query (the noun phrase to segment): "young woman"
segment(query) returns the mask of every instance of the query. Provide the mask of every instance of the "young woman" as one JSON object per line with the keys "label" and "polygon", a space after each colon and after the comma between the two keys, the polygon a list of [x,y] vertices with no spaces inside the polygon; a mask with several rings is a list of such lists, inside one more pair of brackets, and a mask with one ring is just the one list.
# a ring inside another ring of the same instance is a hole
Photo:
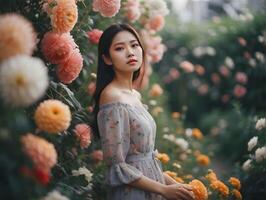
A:
{"label": "young woman", "polygon": [[102,35],[99,42],[98,51],[98,65],[96,89],[94,98],[95,102],[94,112],[96,123],[96,131],[100,137],[103,151],[104,159],[108,166],[106,180],[110,187],[107,198],[109,200],[161,200],[165,199],[186,200],[193,200],[193,194],[190,187],[178,183],[168,175],[162,172],[161,163],[155,157],[154,147],[156,131],[156,126],[155,122],[145,106],[141,102],[141,97],[139,92],[133,88],[133,83],[139,78],[140,72],[145,64],[144,60],[145,53],[139,37],[136,31],[130,26],[126,24],[115,24],[107,28]]}

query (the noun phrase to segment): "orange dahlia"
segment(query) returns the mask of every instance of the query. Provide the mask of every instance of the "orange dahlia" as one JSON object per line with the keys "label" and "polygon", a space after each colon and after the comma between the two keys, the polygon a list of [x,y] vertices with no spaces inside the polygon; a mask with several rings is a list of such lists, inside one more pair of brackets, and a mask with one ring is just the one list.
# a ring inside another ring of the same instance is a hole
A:
{"label": "orange dahlia", "polygon": [[199,165],[204,166],[208,166],[210,164],[210,160],[208,156],[203,154],[201,154],[197,156],[196,159]]}
{"label": "orange dahlia", "polygon": [[65,104],[58,100],[52,99],[43,102],[39,105],[35,112],[34,118],[35,122],[39,129],[40,129],[49,133],[57,133],[61,132],[65,130],[69,127],[71,119],[71,113],[69,107]]}
{"label": "orange dahlia", "polygon": [[239,179],[235,177],[231,177],[229,180],[229,183],[238,190],[242,189],[241,188],[241,183]]}
{"label": "orange dahlia", "polygon": [[51,23],[54,31],[58,33],[70,32],[72,30],[76,23],[78,18],[78,11],[77,6],[75,2],[75,0],[56,0],[56,6],[54,7],[53,8],[51,12]]}
{"label": "orange dahlia", "polygon": [[165,164],[169,162],[170,159],[168,155],[164,153],[158,153],[157,158],[158,159],[163,163]]}
{"label": "orange dahlia", "polygon": [[192,136],[196,138],[197,139],[202,139],[203,137],[203,135],[201,131],[199,130],[201,129],[195,128],[192,130]]}
{"label": "orange dahlia", "polygon": [[227,197],[229,194],[229,190],[227,186],[221,181],[219,180],[215,180],[217,181],[212,181],[210,185],[210,187],[214,190],[215,190],[221,194],[222,196]]}
{"label": "orange dahlia", "polygon": [[208,198],[208,193],[206,188],[204,184],[200,181],[196,179],[192,180],[189,184],[192,188],[192,190],[195,196],[195,200],[207,200]]}
{"label": "orange dahlia", "polygon": [[53,144],[40,137],[34,135],[30,133],[27,133],[27,134],[21,137],[22,148],[26,155],[30,157],[34,164],[36,169],[38,169],[42,171],[49,172],[52,167],[57,163],[57,153]]}
{"label": "orange dahlia", "polygon": [[235,189],[232,190],[232,195],[235,196],[236,199],[238,200],[242,200],[242,196],[240,192],[241,191],[239,191]]}
{"label": "orange dahlia", "polygon": [[209,180],[211,182],[218,180],[216,174],[212,171],[214,170],[210,170],[209,168],[208,173],[206,176],[207,180]]}

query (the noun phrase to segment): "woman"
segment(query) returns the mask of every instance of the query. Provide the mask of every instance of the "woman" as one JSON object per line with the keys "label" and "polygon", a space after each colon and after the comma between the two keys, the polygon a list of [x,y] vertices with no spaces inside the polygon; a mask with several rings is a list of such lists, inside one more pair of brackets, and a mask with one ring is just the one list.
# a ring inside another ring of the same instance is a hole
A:
{"label": "woman", "polygon": [[169,175],[163,173],[159,161],[155,157],[154,145],[156,129],[156,125],[152,117],[145,106],[141,102],[140,94],[133,88],[133,83],[137,81],[141,71],[144,66],[144,50],[138,35],[136,31],[130,26],[126,24],[114,24],[105,30],[100,39],[98,49],[98,65],[96,89],[94,98],[95,102],[94,112],[97,124],[96,129],[100,136],[104,155],[104,159],[108,166],[106,181],[111,186],[107,199],[110,200],[156,200],[171,199],[190,200],[194,199],[190,187],[175,182]]}

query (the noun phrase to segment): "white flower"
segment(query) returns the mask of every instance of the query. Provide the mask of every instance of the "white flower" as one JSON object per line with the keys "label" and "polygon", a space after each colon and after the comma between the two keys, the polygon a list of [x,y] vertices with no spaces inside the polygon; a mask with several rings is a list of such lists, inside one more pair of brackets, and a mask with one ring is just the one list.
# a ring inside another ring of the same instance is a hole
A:
{"label": "white flower", "polygon": [[212,47],[206,47],[206,51],[207,55],[212,56],[216,55],[216,50]]}
{"label": "white flower", "polygon": [[184,151],[186,151],[188,148],[188,143],[185,139],[181,138],[176,138],[175,143]]}
{"label": "white flower", "polygon": [[266,159],[266,146],[259,148],[255,151],[255,158],[257,162],[261,162],[262,160]]}
{"label": "white flower", "polygon": [[86,180],[88,183],[89,186],[92,179],[93,174],[92,174],[90,170],[89,170],[85,167],[81,167],[77,170],[72,170],[72,172],[73,176],[77,176],[84,175]]}
{"label": "white flower", "polygon": [[187,128],[185,131],[185,135],[188,137],[191,137],[192,136],[192,132],[193,132],[191,128]]}
{"label": "white flower", "polygon": [[259,52],[255,52],[255,55],[256,59],[260,61],[260,62],[264,62],[265,58],[263,53]]}
{"label": "white flower", "polygon": [[164,127],[163,130],[163,132],[169,132],[169,128],[168,127]]}
{"label": "white flower", "polygon": [[256,67],[257,64],[255,59],[254,58],[250,58],[252,59],[249,59],[249,65],[252,67]]}
{"label": "white flower", "polygon": [[175,142],[176,139],[174,135],[172,134],[164,134],[163,137],[165,139],[172,142]]}
{"label": "white flower", "polygon": [[266,118],[262,118],[258,120],[255,127],[257,130],[263,130],[261,129],[266,128]]}
{"label": "white flower", "polygon": [[245,161],[242,166],[242,169],[247,172],[248,171],[251,169],[251,164],[252,160],[250,159],[249,159]]}
{"label": "white flower", "polygon": [[251,138],[248,143],[248,151],[250,151],[256,146],[258,141],[258,137],[257,136],[252,138]]}
{"label": "white flower", "polygon": [[69,200],[69,198],[68,198],[65,196],[64,196],[59,192],[55,190],[53,191],[48,193],[47,196],[46,196],[40,200]]}
{"label": "white flower", "polygon": [[233,69],[234,67],[234,61],[231,59],[233,58],[227,57],[225,59],[225,64],[228,68]]}
{"label": "white flower", "polygon": [[193,55],[196,57],[202,57],[205,53],[205,49],[204,48],[199,46],[200,47],[195,47],[193,50]]}
{"label": "white flower", "polygon": [[147,8],[148,8],[149,16],[151,18],[157,15],[161,15],[164,16],[169,14],[169,10],[168,10],[166,2],[162,0],[145,0],[144,2]]}
{"label": "white flower", "polygon": [[150,99],[149,104],[153,106],[157,105],[157,101],[155,100],[151,100]]}
{"label": "white flower", "polygon": [[42,60],[24,55],[17,55],[19,56],[12,57],[4,61],[0,66],[0,95],[6,103],[11,104],[15,106],[29,106],[43,96],[48,86],[48,74],[47,69],[44,64]]}

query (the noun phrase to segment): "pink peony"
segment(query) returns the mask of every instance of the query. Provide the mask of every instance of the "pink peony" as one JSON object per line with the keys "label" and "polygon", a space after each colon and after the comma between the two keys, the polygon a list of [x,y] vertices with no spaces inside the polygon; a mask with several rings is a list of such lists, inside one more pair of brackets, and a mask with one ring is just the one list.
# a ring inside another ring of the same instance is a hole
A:
{"label": "pink peony", "polygon": [[70,33],[66,33],[60,34],[52,32],[47,32],[44,36],[41,43],[41,48],[42,52],[48,61],[54,64],[58,64],[69,58],[74,48],[78,47],[77,46],[74,41]]}
{"label": "pink peony", "polygon": [[57,75],[60,81],[66,84],[68,84],[75,80],[78,76],[82,68],[83,64],[83,59],[78,49],[75,49],[72,53],[68,59],[58,65],[57,70]]}
{"label": "pink peony", "polygon": [[72,30],[76,23],[78,18],[78,11],[77,6],[75,0],[56,0],[56,6],[53,7],[51,11],[50,17],[51,19],[51,23],[54,31],[58,33],[70,32]]}
{"label": "pink peony", "polygon": [[240,85],[236,85],[234,88],[233,92],[236,97],[239,98],[243,97],[246,93],[247,92],[246,88]]}
{"label": "pink peony", "polygon": [[140,4],[138,0],[126,0],[128,1],[124,3],[124,5],[125,15],[128,20],[132,22],[134,22],[139,19],[140,15],[141,17]]}
{"label": "pink peony", "polygon": [[111,17],[115,16],[118,12],[120,8],[121,4],[121,0],[93,0],[93,11],[97,11],[100,12],[101,15],[105,17]]}
{"label": "pink peony", "polygon": [[27,19],[20,15],[13,13],[9,13],[11,14],[6,14],[0,15],[0,36],[1,34],[0,41],[0,62],[5,59],[18,54],[22,54],[31,55],[36,46],[37,38],[37,37],[32,25]]}
{"label": "pink peony", "polygon": [[184,61],[180,63],[180,67],[186,72],[189,73],[194,71],[194,66],[191,62],[187,61]]}
{"label": "pink peony", "polygon": [[235,80],[240,83],[245,84],[247,83],[248,79],[247,75],[245,73],[241,72],[237,72],[235,76]]}
{"label": "pink peony", "polygon": [[93,160],[97,163],[98,163],[98,162],[103,160],[103,152],[100,150],[97,150],[93,151],[90,155]]}
{"label": "pink peony", "polygon": [[98,44],[99,42],[99,40],[103,32],[104,31],[102,31],[98,29],[92,29],[92,30],[87,32],[87,36],[88,36],[90,42],[94,44]]}
{"label": "pink peony", "polygon": [[164,17],[160,15],[157,15],[155,16],[150,19],[149,20],[146,26],[147,26],[148,29],[151,29],[155,31],[159,31],[162,30],[163,26],[164,28],[165,22]]}
{"label": "pink peony", "polygon": [[94,93],[96,89],[96,83],[94,82],[90,82],[87,89],[89,95],[92,96]]}
{"label": "pink peony", "polygon": [[90,145],[91,141],[91,129],[88,125],[84,124],[77,124],[74,131],[77,138],[80,142],[81,149],[82,148],[86,148]]}

